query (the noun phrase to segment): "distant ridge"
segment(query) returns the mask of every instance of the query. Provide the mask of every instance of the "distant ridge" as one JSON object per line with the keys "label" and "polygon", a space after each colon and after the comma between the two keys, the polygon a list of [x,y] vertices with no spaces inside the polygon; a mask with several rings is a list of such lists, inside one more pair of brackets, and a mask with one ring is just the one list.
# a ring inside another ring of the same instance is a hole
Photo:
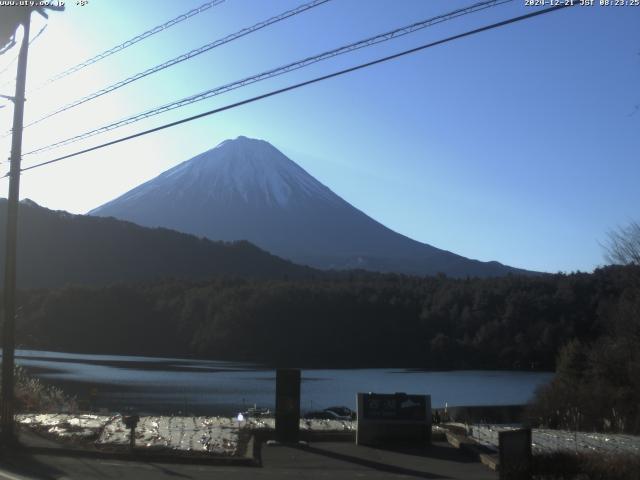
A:
{"label": "distant ridge", "polygon": [[389,229],[346,202],[267,142],[240,136],[233,140],[225,140],[214,148],[178,165],[88,213],[93,216],[114,217],[151,227],[161,226],[217,240],[247,240],[280,257],[322,269],[360,269],[421,275],[445,274],[456,277],[473,276],[486,277],[517,273],[523,274],[532,273],[495,262],[483,262],[466,258],[411,239]]}
{"label": "distant ridge", "polygon": [[[72,284],[95,285],[166,278],[187,279],[206,279],[218,276],[234,276],[252,278],[298,278],[312,276],[314,270],[296,265],[267,253],[247,242],[222,243],[161,228],[151,229],[116,219],[74,215],[61,211],[54,211],[41,207],[29,200],[23,200],[19,207],[18,256],[18,288],[50,287]],[[4,252],[7,200],[0,198],[0,251]],[[0,269],[4,269],[4,254],[0,258]]]}

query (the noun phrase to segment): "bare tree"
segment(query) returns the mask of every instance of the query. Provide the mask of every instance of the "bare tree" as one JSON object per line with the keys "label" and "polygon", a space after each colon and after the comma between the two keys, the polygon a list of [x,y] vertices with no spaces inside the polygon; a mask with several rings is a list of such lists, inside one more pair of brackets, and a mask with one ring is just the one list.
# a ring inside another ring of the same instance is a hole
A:
{"label": "bare tree", "polygon": [[612,264],[633,265],[640,265],[640,223],[633,221],[628,225],[609,232],[607,241],[604,246],[605,252],[605,259]]}

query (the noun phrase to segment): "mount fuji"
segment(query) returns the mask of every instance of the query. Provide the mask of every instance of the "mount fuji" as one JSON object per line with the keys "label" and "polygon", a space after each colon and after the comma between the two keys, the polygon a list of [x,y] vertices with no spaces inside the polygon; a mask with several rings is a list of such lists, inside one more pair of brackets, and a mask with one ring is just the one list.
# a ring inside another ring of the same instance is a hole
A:
{"label": "mount fuji", "polygon": [[215,240],[247,240],[276,255],[300,263],[323,269],[357,269],[424,275],[431,275],[441,272],[451,276],[497,276],[509,273],[531,273],[494,262],[483,262],[466,258],[411,239],[393,231],[368,216],[345,201],[266,141],[242,137],[224,141],[214,148],[176,166],[109,202],[91,211],[89,215],[118,218],[149,227],[164,227]]}

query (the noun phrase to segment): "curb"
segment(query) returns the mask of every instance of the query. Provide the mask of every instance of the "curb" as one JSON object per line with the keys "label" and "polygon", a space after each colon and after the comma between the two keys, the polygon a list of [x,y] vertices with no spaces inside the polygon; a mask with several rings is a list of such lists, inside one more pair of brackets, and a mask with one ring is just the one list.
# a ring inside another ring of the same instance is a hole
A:
{"label": "curb", "polygon": [[300,440],[310,442],[355,442],[356,435],[356,431],[300,431]]}
{"label": "curb", "polygon": [[16,454],[30,454],[73,457],[103,459],[125,461],[151,461],[161,463],[192,464],[228,466],[240,466],[255,467],[260,466],[259,451],[256,445],[255,436],[251,435],[248,441],[244,455],[238,456],[209,456],[205,454],[181,453],[177,451],[168,452],[148,451],[137,449],[132,452],[120,452],[54,447],[31,446],[19,445],[13,447],[10,451]]}
{"label": "curb", "polygon": [[486,449],[481,448],[475,441],[471,440],[467,437],[447,431],[445,434],[447,442],[454,447],[459,449],[467,453],[493,471],[499,471],[499,460],[496,454],[487,453]]}

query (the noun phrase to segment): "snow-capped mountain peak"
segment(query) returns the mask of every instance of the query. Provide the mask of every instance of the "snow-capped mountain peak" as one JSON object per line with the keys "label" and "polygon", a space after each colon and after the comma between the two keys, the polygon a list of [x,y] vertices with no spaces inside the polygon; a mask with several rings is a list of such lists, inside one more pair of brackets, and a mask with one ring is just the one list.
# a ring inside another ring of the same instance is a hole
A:
{"label": "snow-capped mountain peak", "polygon": [[325,186],[316,180],[303,169],[266,141],[241,136],[231,140],[225,140],[213,148],[182,163],[126,194],[121,200],[129,200],[156,191],[170,192],[175,195],[185,195],[186,191],[196,189],[201,193],[212,199],[228,200],[236,196],[246,203],[257,201],[269,206],[285,207],[292,202],[304,197],[310,198],[319,197],[331,202],[336,200],[335,195]]}
{"label": "snow-capped mountain peak", "polygon": [[293,261],[322,268],[359,268],[420,274],[446,273],[452,275],[500,275],[514,270],[494,262],[480,262],[462,257],[413,240],[389,229],[347,203],[268,142],[240,136],[232,140],[225,140],[215,147],[180,164],[93,211],[91,215],[110,216],[135,222],[144,226],[160,226],[217,240],[247,240],[270,252]]}

